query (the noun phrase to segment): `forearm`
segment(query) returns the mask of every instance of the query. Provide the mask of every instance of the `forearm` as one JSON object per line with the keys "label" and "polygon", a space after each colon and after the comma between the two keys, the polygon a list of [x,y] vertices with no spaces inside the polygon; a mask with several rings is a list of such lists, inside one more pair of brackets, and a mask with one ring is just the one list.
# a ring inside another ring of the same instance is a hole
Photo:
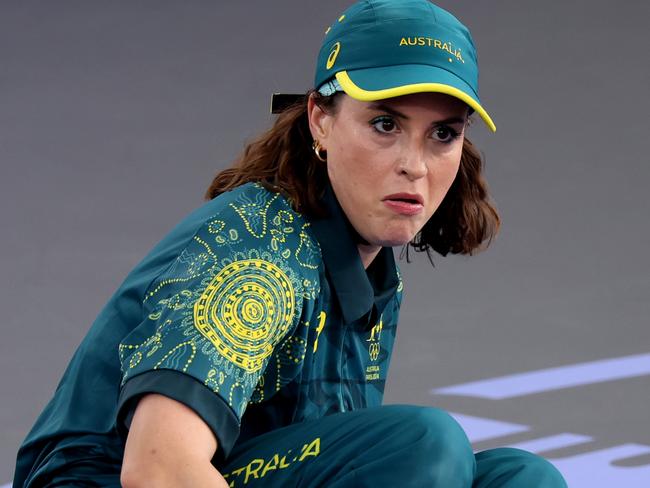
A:
{"label": "forearm", "polygon": [[163,488],[182,488],[186,487],[207,488],[228,488],[228,484],[223,477],[213,465],[208,463],[185,463],[179,462],[172,464],[162,465],[157,462],[153,462],[149,465],[140,467],[134,466],[130,467],[126,465],[122,469],[121,482],[124,488],[158,487]]}
{"label": "forearm", "polygon": [[[213,465],[208,464],[206,465],[201,465],[199,469],[191,468],[183,470],[181,477],[177,476],[173,484],[168,485],[172,487],[221,488],[228,488],[228,484],[223,477]],[[154,485],[158,487],[163,485]]]}
{"label": "forearm", "polygon": [[210,462],[217,449],[217,440],[208,427],[197,414],[184,405],[174,400],[158,394],[147,394],[138,402],[126,441],[121,476],[121,484],[128,488],[151,487],[193,487],[228,488],[228,484],[223,477]]}

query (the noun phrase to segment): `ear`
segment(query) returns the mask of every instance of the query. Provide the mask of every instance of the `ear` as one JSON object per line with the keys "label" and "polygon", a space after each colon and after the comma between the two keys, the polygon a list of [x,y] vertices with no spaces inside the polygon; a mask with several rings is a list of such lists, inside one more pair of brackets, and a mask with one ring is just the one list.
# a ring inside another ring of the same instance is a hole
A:
{"label": "ear", "polygon": [[323,149],[327,150],[327,143],[331,130],[333,119],[333,115],[324,111],[315,103],[313,95],[310,95],[308,99],[307,113],[310,131],[313,139],[320,142]]}

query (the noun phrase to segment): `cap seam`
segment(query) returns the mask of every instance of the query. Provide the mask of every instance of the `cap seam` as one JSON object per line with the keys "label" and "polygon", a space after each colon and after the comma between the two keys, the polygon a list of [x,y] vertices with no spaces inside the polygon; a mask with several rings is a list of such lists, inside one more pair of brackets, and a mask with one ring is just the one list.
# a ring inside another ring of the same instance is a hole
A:
{"label": "cap seam", "polygon": [[439,22],[439,18],[438,20],[434,7],[433,9],[433,4],[430,2],[428,2],[429,9],[431,12],[436,23]]}
{"label": "cap seam", "polygon": [[368,4],[372,13],[373,19],[373,23],[376,27],[377,23],[377,17],[374,6],[371,0],[367,0],[367,4]]}
{"label": "cap seam", "polygon": [[[343,36],[339,35],[332,35],[332,38],[328,41],[322,47],[341,40],[343,37],[347,37],[348,34],[357,32],[361,30],[375,28],[380,23],[377,19],[373,12],[374,17],[372,25],[368,24],[358,26],[350,28],[346,28]],[[394,18],[382,20],[381,23],[390,23],[396,21],[400,21],[404,20],[408,21],[417,20],[421,19],[418,17],[401,17],[397,18]],[[445,29],[454,29],[448,25],[443,23],[443,24],[439,26]],[[469,42],[473,45],[474,46],[473,42]]]}

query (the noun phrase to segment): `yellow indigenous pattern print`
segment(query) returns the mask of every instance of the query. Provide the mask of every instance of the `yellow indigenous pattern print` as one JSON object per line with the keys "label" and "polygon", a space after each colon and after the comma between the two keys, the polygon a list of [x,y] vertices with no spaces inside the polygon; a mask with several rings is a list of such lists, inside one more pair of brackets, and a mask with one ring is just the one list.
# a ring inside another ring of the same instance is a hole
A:
{"label": "yellow indigenous pattern print", "polygon": [[268,398],[293,379],[303,360],[307,349],[304,339],[292,335],[301,321],[303,312],[310,316],[312,304],[319,292],[318,265],[321,261],[320,248],[308,231],[309,223],[291,208],[286,199],[256,184],[247,184],[223,195],[207,204],[213,206],[213,212],[202,219],[185,246],[148,287],[143,298],[146,308],[145,320],[120,344],[120,359],[122,366],[122,384],[132,377],[151,370],[170,369],[190,375],[219,395],[241,417],[248,404]]}
{"label": "yellow indigenous pattern print", "polygon": [[194,325],[216,348],[225,358],[249,372],[255,372],[261,369],[265,359],[271,356],[274,348],[287,332],[292,324],[295,313],[294,289],[289,279],[281,269],[272,263],[257,259],[237,261],[221,270],[210,283],[194,306]]}

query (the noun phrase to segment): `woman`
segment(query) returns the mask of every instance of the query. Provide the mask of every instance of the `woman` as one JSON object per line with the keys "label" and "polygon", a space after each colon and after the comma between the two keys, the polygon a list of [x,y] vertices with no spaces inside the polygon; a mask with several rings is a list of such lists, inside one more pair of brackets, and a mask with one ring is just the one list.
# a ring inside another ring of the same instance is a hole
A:
{"label": "woman", "polygon": [[493,131],[494,125],[478,99],[476,55],[469,32],[455,17],[425,0],[373,0],[353,4],[328,30],[318,59],[314,89],[281,112],[273,128],[247,147],[237,165],[218,174],[207,192],[208,202],[187,216],[132,271],[98,317],[73,358],[57,391],[20,449],[14,486],[328,486],[459,486],[566,486],[561,476],[546,460],[515,449],[497,449],[475,454],[461,428],[446,412],[408,405],[380,407],[400,307],[402,286],[390,247],[410,244],[418,251],[471,254],[496,233],[500,221],[487,196],[480,156],[464,136],[470,113],[475,111]]}

